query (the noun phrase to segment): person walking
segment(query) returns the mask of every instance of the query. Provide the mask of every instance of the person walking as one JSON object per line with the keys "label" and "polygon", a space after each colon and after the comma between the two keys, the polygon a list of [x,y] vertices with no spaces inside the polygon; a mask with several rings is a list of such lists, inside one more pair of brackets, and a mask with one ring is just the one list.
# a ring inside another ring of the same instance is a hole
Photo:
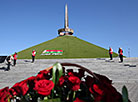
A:
{"label": "person walking", "polygon": [[36,52],[34,49],[32,52],[32,64],[35,60]]}
{"label": "person walking", "polygon": [[13,56],[11,55],[6,58],[8,59],[6,59],[8,64],[7,65],[7,69],[4,71],[9,71],[10,70],[10,66],[13,59]]}
{"label": "person walking", "polygon": [[13,56],[14,60],[13,61],[13,66],[17,65],[16,64],[17,58],[17,53],[15,51],[15,54]]}
{"label": "person walking", "polygon": [[109,52],[110,60],[114,59],[112,58],[113,50],[110,46],[109,48]]}
{"label": "person walking", "polygon": [[123,52],[122,48],[119,48],[118,54],[119,52],[120,61],[123,62]]}

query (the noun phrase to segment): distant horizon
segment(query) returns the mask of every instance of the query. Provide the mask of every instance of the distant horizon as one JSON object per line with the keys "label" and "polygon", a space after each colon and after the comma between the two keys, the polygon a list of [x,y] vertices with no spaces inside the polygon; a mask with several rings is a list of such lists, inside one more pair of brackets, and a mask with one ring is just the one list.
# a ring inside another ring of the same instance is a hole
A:
{"label": "distant horizon", "polygon": [[65,4],[69,5],[68,6],[69,28],[74,29],[74,35],[81,39],[106,49],[109,49],[109,46],[112,47],[114,52],[117,53],[120,46],[124,52],[124,56],[129,57],[138,57],[138,52],[137,54],[138,49],[137,45],[138,41],[138,12],[137,14],[138,8],[138,0],[129,1],[131,0],[117,0],[113,1],[107,0],[102,1],[102,0],[97,1],[93,0],[79,1],[81,0],[69,1],[64,0],[56,1],[49,1],[43,0],[39,1],[33,0],[24,0],[20,1],[16,0],[15,1],[7,0],[0,0],[0,34],[1,40],[0,47],[1,45],[0,51],[0,55],[9,55],[15,53],[13,52],[18,52],[30,47],[52,39],[58,37],[58,29],[64,28],[64,14]]}

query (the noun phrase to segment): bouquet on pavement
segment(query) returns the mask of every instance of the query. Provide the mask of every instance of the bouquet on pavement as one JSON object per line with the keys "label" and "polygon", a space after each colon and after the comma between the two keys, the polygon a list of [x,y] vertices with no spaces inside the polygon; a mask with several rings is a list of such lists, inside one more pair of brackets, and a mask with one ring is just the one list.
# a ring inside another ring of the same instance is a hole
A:
{"label": "bouquet on pavement", "polygon": [[[0,102],[129,102],[127,90],[125,86],[122,89],[122,94],[119,93],[112,85],[112,81],[105,76],[98,74],[94,73],[88,69],[76,64],[68,63],[57,63],[53,65],[53,66],[41,71],[35,76],[30,77],[17,83],[10,88],[6,87],[2,89],[0,89]],[[72,67],[70,66],[77,67],[76,69],[72,68],[74,69],[65,68],[65,66]]]}

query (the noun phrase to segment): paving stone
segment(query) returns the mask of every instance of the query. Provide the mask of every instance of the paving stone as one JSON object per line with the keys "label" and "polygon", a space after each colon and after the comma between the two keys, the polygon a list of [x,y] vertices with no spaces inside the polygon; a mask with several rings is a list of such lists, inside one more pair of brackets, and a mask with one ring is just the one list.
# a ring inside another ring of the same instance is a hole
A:
{"label": "paving stone", "polygon": [[[138,98],[137,100],[138,94],[138,58],[124,58],[124,62],[123,63],[119,63],[119,58],[114,58],[113,61],[110,61],[109,58],[91,58],[89,59],[35,59],[37,60],[33,63],[32,64],[30,59],[23,59],[17,60],[17,64],[15,67],[11,66],[11,70],[9,71],[5,71],[3,70],[7,67],[6,63],[0,64],[0,89],[5,87],[7,86],[11,87],[17,82],[19,82],[31,76],[36,76],[38,72],[42,70],[51,66],[57,62],[64,63],[62,62],[66,63],[65,62],[78,64],[85,67],[89,69],[93,72],[107,76],[109,79],[113,80],[113,84],[120,93],[124,84],[127,88],[129,92],[129,96],[132,101],[133,102],[138,102]],[[74,69],[76,68],[72,67],[70,68],[74,68]]]}

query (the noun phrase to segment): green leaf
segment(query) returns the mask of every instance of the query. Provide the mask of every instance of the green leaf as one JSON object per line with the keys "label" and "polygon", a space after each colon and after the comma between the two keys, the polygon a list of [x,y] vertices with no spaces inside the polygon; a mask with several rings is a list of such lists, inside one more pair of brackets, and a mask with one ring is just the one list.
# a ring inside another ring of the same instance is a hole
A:
{"label": "green leaf", "polygon": [[56,82],[57,82],[56,85],[58,83],[59,79],[63,74],[63,70],[61,64],[59,63],[57,63],[57,66],[58,74]]}
{"label": "green leaf", "polygon": [[[52,72],[52,80],[55,86],[57,85],[55,85],[56,81],[56,72],[57,68],[56,65],[57,63],[53,65]],[[54,96],[54,87],[52,90],[52,99]]]}
{"label": "green leaf", "polygon": [[62,67],[60,63],[57,63],[53,65],[52,74],[52,80],[55,85],[57,85],[58,82],[60,77],[63,75],[63,71]]}
{"label": "green leaf", "polygon": [[55,92],[54,94],[54,90],[58,83],[59,79],[63,74],[63,70],[61,64],[60,63],[56,63],[53,65],[52,74],[52,80],[55,86],[52,90],[52,97],[53,99]]}
{"label": "green leaf", "polygon": [[57,68],[56,65],[57,63],[53,65],[52,74],[52,80],[55,85],[56,79],[56,72]]}
{"label": "green leaf", "polygon": [[11,102],[10,99],[11,98],[8,98],[8,102]]}
{"label": "green leaf", "polygon": [[128,92],[126,86],[123,86],[122,90],[122,94],[123,102],[128,102]]}

